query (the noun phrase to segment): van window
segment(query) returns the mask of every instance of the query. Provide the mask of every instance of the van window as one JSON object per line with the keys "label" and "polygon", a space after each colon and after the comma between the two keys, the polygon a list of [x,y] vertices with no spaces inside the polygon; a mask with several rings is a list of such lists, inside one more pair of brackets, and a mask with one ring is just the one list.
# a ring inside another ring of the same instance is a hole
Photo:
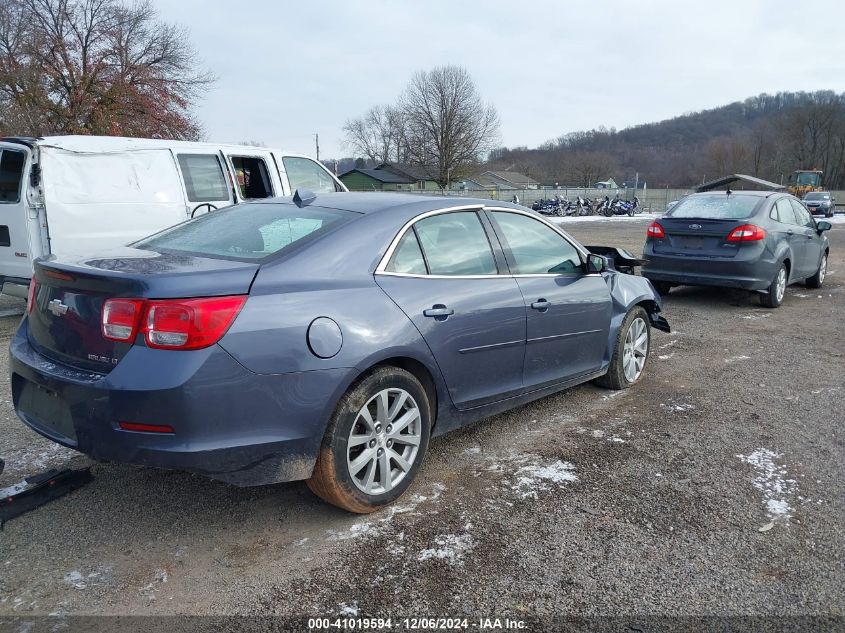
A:
{"label": "van window", "polygon": [[20,201],[20,192],[24,166],[25,162],[25,153],[13,150],[0,150],[0,203],[16,203]]}
{"label": "van window", "polygon": [[210,202],[230,199],[227,183],[218,156],[211,154],[177,154],[178,160],[185,184],[188,200],[192,202]]}
{"label": "van window", "polygon": [[301,189],[317,193],[334,192],[338,190],[335,182],[327,170],[316,162],[307,158],[289,156],[281,158],[290,184],[291,192]]}
{"label": "van window", "polygon": [[241,195],[245,199],[257,199],[271,197],[273,193],[266,165],[263,159],[255,157],[241,156],[232,156],[231,158]]}

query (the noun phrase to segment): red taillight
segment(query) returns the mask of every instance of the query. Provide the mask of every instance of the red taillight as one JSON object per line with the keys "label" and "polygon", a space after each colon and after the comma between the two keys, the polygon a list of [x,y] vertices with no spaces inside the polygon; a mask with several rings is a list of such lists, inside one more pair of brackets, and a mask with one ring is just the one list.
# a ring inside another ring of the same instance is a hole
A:
{"label": "red taillight", "polygon": [[171,434],[175,433],[173,427],[168,425],[159,425],[128,422],[119,422],[118,424],[121,429],[124,430],[136,432],[159,433],[167,433]]}
{"label": "red taillight", "polygon": [[30,314],[35,306],[35,301],[37,290],[37,279],[33,276],[30,282],[28,291],[27,306],[27,313]]}
{"label": "red taillight", "polygon": [[102,333],[104,337],[111,340],[127,342],[133,341],[137,333],[140,316],[144,301],[134,299],[109,299],[104,303],[102,315]]}
{"label": "red taillight", "polygon": [[656,238],[665,238],[665,232],[662,226],[658,222],[654,221],[649,224],[647,231],[647,237]]}
{"label": "red taillight", "polygon": [[727,242],[734,242],[757,241],[764,239],[766,235],[765,231],[761,228],[752,224],[747,224],[736,227],[732,230],[727,237]]}
{"label": "red taillight", "polygon": [[144,334],[147,345],[152,348],[188,350],[205,348],[218,342],[229,328],[246,301],[246,296],[230,296],[194,299],[147,300],[125,299],[108,299],[104,305],[102,325],[104,337],[112,340],[132,341],[139,332]]}

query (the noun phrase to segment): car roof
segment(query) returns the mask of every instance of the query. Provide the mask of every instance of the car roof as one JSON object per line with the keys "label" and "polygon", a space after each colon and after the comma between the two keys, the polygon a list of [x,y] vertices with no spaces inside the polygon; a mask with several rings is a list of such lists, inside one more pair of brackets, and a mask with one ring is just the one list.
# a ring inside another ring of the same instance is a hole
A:
{"label": "car roof", "polygon": [[[354,212],[368,215],[386,213],[404,218],[410,218],[425,212],[455,207],[477,207],[492,206],[516,209],[526,211],[525,207],[508,202],[486,199],[465,197],[420,195],[405,193],[336,192],[316,194],[315,199],[308,206]],[[258,204],[277,203],[294,205],[292,197],[269,198],[254,202]]]}
{"label": "car roof", "polygon": [[[765,198],[775,195],[790,195],[785,192],[779,191],[745,190],[731,190],[731,195],[736,195],[751,196]],[[706,192],[692,193],[687,197],[725,196],[727,191],[708,191]]]}

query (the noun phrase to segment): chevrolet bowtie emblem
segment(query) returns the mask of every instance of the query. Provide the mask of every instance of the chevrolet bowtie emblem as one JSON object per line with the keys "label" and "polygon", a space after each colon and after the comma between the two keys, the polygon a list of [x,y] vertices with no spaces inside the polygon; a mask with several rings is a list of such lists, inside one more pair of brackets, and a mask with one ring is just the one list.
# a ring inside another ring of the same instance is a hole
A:
{"label": "chevrolet bowtie emblem", "polygon": [[56,316],[63,316],[68,310],[68,306],[63,304],[60,299],[54,299],[48,303],[48,310]]}

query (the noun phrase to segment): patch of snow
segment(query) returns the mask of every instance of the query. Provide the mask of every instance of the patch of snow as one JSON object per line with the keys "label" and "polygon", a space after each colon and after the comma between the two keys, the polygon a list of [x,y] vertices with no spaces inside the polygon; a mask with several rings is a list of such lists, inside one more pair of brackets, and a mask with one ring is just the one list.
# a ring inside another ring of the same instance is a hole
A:
{"label": "patch of snow", "polygon": [[601,438],[605,437],[606,433],[602,430],[597,430],[599,429],[591,431],[591,435],[595,438]]}
{"label": "patch of snow", "polygon": [[471,455],[478,454],[482,451],[480,446],[474,446],[476,447],[471,447],[464,450],[463,453]]}
{"label": "patch of snow", "polygon": [[750,356],[741,355],[736,356],[730,357],[725,359],[725,363],[731,364],[737,362],[746,360],[750,360]]}
{"label": "patch of snow", "polygon": [[26,489],[29,486],[25,480],[12,485],[12,486],[0,489],[0,499],[14,495]]}
{"label": "patch of snow", "polygon": [[339,607],[338,612],[340,616],[344,616],[348,617],[353,616],[357,616],[359,612],[359,606],[357,601],[351,601],[350,603],[342,602],[338,605]]}
{"label": "patch of snow", "polygon": [[472,550],[476,544],[471,534],[467,533],[461,534],[446,534],[436,536],[434,540],[435,547],[422,550],[417,557],[417,561],[425,561],[431,559],[445,560],[451,565],[461,565],[465,554]]}
{"label": "patch of snow", "polygon": [[695,405],[687,403],[677,404],[662,404],[661,402],[660,407],[670,410],[670,411],[681,412],[689,411],[695,409]]}
{"label": "patch of snow", "polygon": [[769,516],[772,520],[780,519],[785,520],[791,518],[793,510],[788,501],[789,497],[797,495],[797,482],[789,478],[785,467],[776,463],[783,455],[764,448],[759,448],[748,455],[737,455],[738,458],[755,469],[756,473],[753,484],[763,495],[763,501]]}
{"label": "patch of snow", "polygon": [[768,318],[772,315],[771,314],[765,313],[766,314],[757,313],[755,314],[745,315],[740,317],[740,318],[748,320],[755,320],[759,319]]}
{"label": "patch of snow", "polygon": [[85,589],[87,585],[86,579],[81,572],[77,571],[72,571],[64,576],[64,581],[72,586],[77,589]]}
{"label": "patch of snow", "polygon": [[550,491],[550,484],[562,485],[568,483],[577,481],[574,464],[558,460],[554,463],[545,466],[535,463],[522,466],[515,472],[515,478],[511,483],[511,487],[521,499],[532,498],[537,499],[540,492]]}
{"label": "patch of snow", "polygon": [[613,435],[615,436],[609,436],[608,441],[616,443],[626,443],[626,440],[617,436]]}
{"label": "patch of snow", "polygon": [[674,355],[674,353],[669,353],[671,354],[659,355],[658,358],[660,360],[667,360],[671,359]]}
{"label": "patch of snow", "polygon": [[561,225],[578,222],[627,222],[650,221],[662,217],[663,214],[657,213],[649,213],[643,212],[630,217],[625,215],[605,217],[607,216],[567,216],[563,217],[547,216],[546,219]]}
{"label": "patch of snow", "polygon": [[670,347],[675,345],[678,341],[674,339],[672,340],[671,340],[667,343],[658,347],[658,349],[666,349]]}

